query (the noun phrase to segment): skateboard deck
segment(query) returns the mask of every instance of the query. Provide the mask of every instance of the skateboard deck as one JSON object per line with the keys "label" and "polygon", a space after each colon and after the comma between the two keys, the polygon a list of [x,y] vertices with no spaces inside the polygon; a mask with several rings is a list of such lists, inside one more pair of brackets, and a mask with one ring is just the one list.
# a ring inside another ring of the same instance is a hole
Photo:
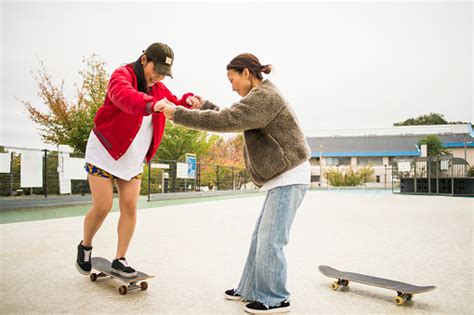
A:
{"label": "skateboard deck", "polygon": [[412,299],[413,295],[423,293],[434,290],[436,286],[418,286],[406,283],[388,279],[380,278],[372,276],[350,272],[340,271],[328,266],[319,266],[319,269],[322,274],[328,277],[337,279],[337,281],[332,283],[330,287],[334,290],[337,290],[341,287],[345,287],[349,285],[349,281],[383,288],[396,291],[398,296],[393,299],[393,302],[398,305],[402,305],[407,301]]}
{"label": "skateboard deck", "polygon": [[98,273],[90,273],[90,281],[95,281],[99,278],[107,277],[111,277],[116,279],[126,285],[119,286],[119,293],[124,296],[128,291],[141,289],[142,290],[146,290],[148,287],[148,283],[144,280],[155,277],[153,275],[149,275],[142,272],[138,270],[136,276],[132,278],[127,278],[113,272],[111,266],[111,262],[105,258],[99,257],[92,257],[92,269],[98,271]]}

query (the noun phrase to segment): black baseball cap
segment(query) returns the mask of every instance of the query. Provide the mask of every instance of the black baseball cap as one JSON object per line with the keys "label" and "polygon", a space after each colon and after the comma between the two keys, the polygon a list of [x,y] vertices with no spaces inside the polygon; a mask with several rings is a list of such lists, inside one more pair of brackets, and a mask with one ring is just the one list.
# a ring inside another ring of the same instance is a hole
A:
{"label": "black baseball cap", "polygon": [[155,71],[161,74],[168,76],[172,78],[172,72],[171,68],[174,60],[174,54],[172,49],[168,45],[161,43],[152,43],[146,50],[142,52],[147,56],[148,60],[153,61],[155,69]]}

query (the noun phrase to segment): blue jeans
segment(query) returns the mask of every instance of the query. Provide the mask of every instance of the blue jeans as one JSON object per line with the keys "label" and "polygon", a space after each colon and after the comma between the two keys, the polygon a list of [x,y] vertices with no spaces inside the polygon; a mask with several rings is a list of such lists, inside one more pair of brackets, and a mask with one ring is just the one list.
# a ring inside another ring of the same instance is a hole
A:
{"label": "blue jeans", "polygon": [[287,273],[287,265],[283,249],[288,244],[290,231],[296,212],[302,201],[309,186],[302,184],[296,184],[273,188],[267,192],[266,198],[254,230],[251,241],[251,245],[241,279],[236,291],[239,294],[246,300],[251,301],[257,301],[266,305],[275,306],[281,302],[290,299],[290,294],[286,287]]}

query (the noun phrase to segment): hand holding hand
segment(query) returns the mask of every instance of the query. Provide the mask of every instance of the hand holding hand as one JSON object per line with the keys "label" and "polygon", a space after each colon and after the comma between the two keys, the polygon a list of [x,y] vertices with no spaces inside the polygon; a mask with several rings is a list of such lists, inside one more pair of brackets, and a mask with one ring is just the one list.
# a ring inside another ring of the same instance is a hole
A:
{"label": "hand holding hand", "polygon": [[170,119],[171,120],[173,119],[174,113],[176,109],[176,107],[173,103],[172,105],[167,105],[163,108],[163,112],[166,118]]}
{"label": "hand holding hand", "polygon": [[196,96],[190,96],[192,97],[188,97],[186,101],[187,104],[192,106],[192,109],[200,109],[202,105],[199,98]]}
{"label": "hand holding hand", "polygon": [[170,102],[165,98],[162,99],[156,102],[155,103],[153,106],[153,111],[156,112],[162,112],[165,107],[169,104],[173,104]]}

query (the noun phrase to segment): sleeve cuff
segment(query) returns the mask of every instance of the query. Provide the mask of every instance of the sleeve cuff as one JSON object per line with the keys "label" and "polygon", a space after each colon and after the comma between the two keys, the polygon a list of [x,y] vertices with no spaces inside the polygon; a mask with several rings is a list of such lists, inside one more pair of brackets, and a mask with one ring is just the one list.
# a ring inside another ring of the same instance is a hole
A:
{"label": "sleeve cuff", "polygon": [[153,112],[153,102],[148,102],[146,103],[145,112],[148,114],[152,114]]}

